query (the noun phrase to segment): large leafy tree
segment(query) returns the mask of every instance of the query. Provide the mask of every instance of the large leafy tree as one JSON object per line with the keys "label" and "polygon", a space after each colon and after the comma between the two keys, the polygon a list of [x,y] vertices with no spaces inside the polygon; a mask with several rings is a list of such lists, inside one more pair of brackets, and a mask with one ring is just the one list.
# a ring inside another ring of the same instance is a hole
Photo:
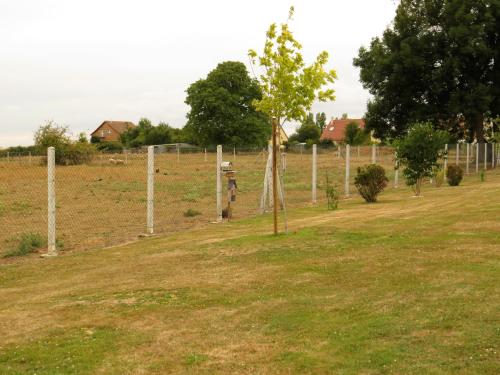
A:
{"label": "large leafy tree", "polygon": [[260,100],[262,96],[260,88],[256,80],[250,78],[244,63],[228,61],[220,64],[203,79],[198,80],[187,89],[187,97],[185,101],[191,108],[187,116],[188,120],[186,129],[194,140],[201,145],[208,145],[223,144],[235,146],[262,146],[266,144],[271,134],[268,117],[264,114],[256,111],[252,104],[253,100]]}
{"label": "large leafy tree", "polygon": [[385,31],[382,37],[373,39],[369,48],[361,48],[353,64],[361,68],[360,80],[373,96],[368,105],[366,116],[367,126],[378,138],[390,138],[404,135],[410,124],[416,121],[431,121],[436,128],[448,130],[455,138],[475,138],[480,142],[484,141],[484,117],[496,116],[500,110],[499,24],[500,0],[402,0],[397,10],[393,25]]}

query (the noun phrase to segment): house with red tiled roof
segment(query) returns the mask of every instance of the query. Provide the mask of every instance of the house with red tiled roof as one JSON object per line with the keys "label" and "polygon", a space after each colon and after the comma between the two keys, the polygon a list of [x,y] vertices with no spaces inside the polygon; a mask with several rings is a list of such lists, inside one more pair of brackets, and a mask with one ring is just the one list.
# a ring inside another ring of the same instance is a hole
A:
{"label": "house with red tiled roof", "polygon": [[320,140],[329,140],[336,143],[340,143],[344,141],[345,137],[345,130],[348,124],[353,122],[357,124],[361,129],[365,128],[365,119],[332,119],[328,125],[324,127],[323,131],[321,135]]}
{"label": "house with red tiled roof", "polygon": [[136,126],[132,122],[124,121],[104,121],[98,128],[91,133],[91,137],[99,139],[104,142],[109,141],[119,141],[121,134],[125,133],[128,130]]}

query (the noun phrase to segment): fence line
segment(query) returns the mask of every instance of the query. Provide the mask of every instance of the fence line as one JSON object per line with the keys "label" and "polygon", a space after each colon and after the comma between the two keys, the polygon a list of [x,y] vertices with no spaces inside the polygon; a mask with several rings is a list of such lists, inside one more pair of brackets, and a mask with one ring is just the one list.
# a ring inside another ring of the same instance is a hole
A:
{"label": "fence line", "polygon": [[[160,147],[151,146],[146,149],[95,155],[88,164],[63,166],[57,164],[59,151],[49,147],[46,155],[30,153],[3,155],[0,159],[0,226],[4,229],[0,236],[0,258],[4,250],[13,246],[13,238],[27,232],[42,232],[47,240],[47,254],[56,255],[62,245],[65,249],[107,246],[130,240],[144,233],[151,234],[186,229],[212,221],[221,222],[223,218],[223,177],[221,166],[224,160],[233,160],[238,182],[237,197],[232,205],[237,219],[257,214],[262,197],[269,151],[260,149],[242,149],[217,147],[215,153],[205,149],[186,149],[178,146]],[[395,189],[399,186],[400,173],[393,148],[378,145],[366,147],[358,147],[353,151],[350,145],[329,150],[315,144],[311,149],[302,148],[281,153],[281,177],[279,181],[280,206],[284,207],[284,189],[287,189],[287,207],[299,207],[311,202],[324,202],[327,195],[319,193],[325,189],[325,175],[331,176],[333,183],[344,184],[344,195],[349,198],[356,168],[376,161],[383,166]],[[446,154],[441,162],[446,165],[449,156],[469,174],[472,161],[478,174],[484,156],[484,168],[497,166],[500,155],[497,144],[466,144],[462,153],[463,146],[445,145]],[[228,203],[232,202],[233,194],[228,190]],[[216,174],[209,166],[216,163]]]}

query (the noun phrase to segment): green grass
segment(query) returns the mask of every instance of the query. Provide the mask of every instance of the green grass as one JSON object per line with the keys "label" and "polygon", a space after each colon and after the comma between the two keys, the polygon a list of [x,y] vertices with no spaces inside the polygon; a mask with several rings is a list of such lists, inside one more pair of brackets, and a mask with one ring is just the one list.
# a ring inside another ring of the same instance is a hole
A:
{"label": "green grass", "polygon": [[47,243],[44,237],[38,233],[24,233],[18,237],[12,239],[8,242],[18,242],[15,248],[8,251],[2,256],[5,258],[16,257],[20,256],[24,256],[34,252],[43,247]]}
{"label": "green grass", "polygon": [[21,345],[9,345],[0,352],[0,371],[3,375],[26,374],[52,375],[57,374],[94,374],[96,369],[103,364],[105,358],[111,354],[116,353],[119,346],[127,337],[127,333],[108,327],[100,327],[98,328],[85,328],[51,331],[47,336],[37,339],[32,339],[28,342]]}
{"label": "green grass", "polygon": [[23,264],[4,265],[0,270],[0,338],[0,374],[169,373],[234,374],[497,374],[500,363],[500,288],[500,228],[498,223],[500,179],[492,173],[485,183],[465,178],[463,186],[435,188],[425,186],[423,198],[413,199],[408,189],[388,190],[380,195],[379,203],[367,205],[359,199],[342,200],[337,211],[321,206],[288,211],[290,233],[277,236],[270,235],[271,217],[267,215],[164,237],[152,238],[120,247],[69,254],[53,259],[40,260],[36,257]]}

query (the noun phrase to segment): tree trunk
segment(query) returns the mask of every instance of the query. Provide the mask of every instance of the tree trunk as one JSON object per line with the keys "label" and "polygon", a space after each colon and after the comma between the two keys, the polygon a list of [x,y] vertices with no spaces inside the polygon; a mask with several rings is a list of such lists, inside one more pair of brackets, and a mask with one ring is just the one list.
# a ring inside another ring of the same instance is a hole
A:
{"label": "tree trunk", "polygon": [[476,114],[472,116],[472,124],[474,131],[475,136],[478,143],[483,143],[485,142],[484,135],[484,118],[483,114]]}
{"label": "tree trunk", "polygon": [[415,196],[419,197],[421,193],[421,187],[423,180],[423,178],[418,178],[415,185],[415,191],[414,189],[415,195]]}
{"label": "tree trunk", "polygon": [[484,151],[485,149],[484,126],[484,115],[481,113],[475,113],[468,116],[468,124],[474,135],[479,148],[479,152],[478,159],[480,164],[484,162],[485,155]]}

